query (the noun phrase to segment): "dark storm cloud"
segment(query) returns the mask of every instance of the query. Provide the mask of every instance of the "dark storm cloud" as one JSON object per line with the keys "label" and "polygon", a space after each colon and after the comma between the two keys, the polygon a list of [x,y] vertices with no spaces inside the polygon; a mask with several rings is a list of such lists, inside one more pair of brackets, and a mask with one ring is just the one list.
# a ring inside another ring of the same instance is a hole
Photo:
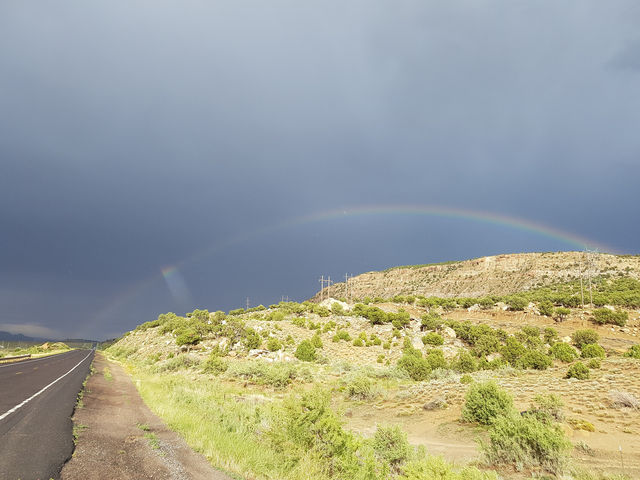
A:
{"label": "dark storm cloud", "polygon": [[0,324],[42,326],[66,335],[113,335],[170,308],[181,308],[160,275],[160,269],[177,263],[197,307],[228,309],[242,304],[246,296],[268,304],[284,294],[300,299],[313,293],[319,273],[341,274],[400,264],[469,257],[511,251],[578,248],[558,241],[477,225],[436,220],[379,218],[309,224],[239,241],[212,255],[196,255],[211,245],[300,215],[353,205],[401,203],[446,205],[505,213],[564,229],[627,252],[637,252],[638,218],[635,183],[640,173],[638,126],[640,99],[637,75],[639,10],[635,2],[511,2],[507,1],[399,2],[191,1],[81,2],[1,2],[0,7],[0,216],[3,226],[0,283]]}

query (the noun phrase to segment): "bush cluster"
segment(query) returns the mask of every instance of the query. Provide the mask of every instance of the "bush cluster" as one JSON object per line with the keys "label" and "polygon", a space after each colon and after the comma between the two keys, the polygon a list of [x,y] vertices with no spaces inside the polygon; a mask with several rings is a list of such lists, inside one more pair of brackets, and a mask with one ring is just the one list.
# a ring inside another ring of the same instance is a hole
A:
{"label": "bush cluster", "polygon": [[617,311],[613,311],[607,308],[600,308],[593,311],[594,322],[601,325],[606,324],[612,324],[620,326],[626,325],[628,318],[628,312],[619,310]]}

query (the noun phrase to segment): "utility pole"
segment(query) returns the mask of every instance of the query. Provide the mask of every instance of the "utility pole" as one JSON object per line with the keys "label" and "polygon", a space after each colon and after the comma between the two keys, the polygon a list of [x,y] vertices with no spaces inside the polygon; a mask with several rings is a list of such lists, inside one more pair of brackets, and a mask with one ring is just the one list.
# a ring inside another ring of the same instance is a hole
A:
{"label": "utility pole", "polygon": [[250,301],[249,297],[246,297],[246,310],[249,310],[250,306]]}
{"label": "utility pole", "polygon": [[320,301],[324,300],[323,299],[324,289],[325,278],[324,280],[324,275],[323,274],[319,280],[319,281],[321,284],[320,297]]}
{"label": "utility pole", "polygon": [[327,280],[327,299],[331,298],[330,297],[330,293],[331,277],[329,276]]}
{"label": "utility pole", "polygon": [[580,257],[580,278],[581,298],[581,308],[585,309],[584,308],[584,301],[583,280],[583,259],[584,255],[583,255],[581,256]]}
{"label": "utility pole", "polygon": [[345,273],[345,298],[347,302],[349,302],[349,298],[348,285],[349,278],[348,273]]}
{"label": "utility pole", "polygon": [[593,307],[592,281],[592,277],[597,271],[596,261],[597,259],[596,257],[598,253],[597,250],[592,250],[586,249],[587,274],[588,284],[589,290],[590,306]]}

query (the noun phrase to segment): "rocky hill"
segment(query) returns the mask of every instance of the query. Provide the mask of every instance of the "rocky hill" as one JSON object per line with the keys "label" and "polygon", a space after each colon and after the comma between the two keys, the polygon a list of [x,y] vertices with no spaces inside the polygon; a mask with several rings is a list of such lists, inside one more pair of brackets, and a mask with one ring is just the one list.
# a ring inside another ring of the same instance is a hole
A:
{"label": "rocky hill", "polygon": [[446,297],[480,297],[486,295],[506,295],[542,286],[583,278],[586,283],[589,276],[593,278],[604,275],[616,276],[623,275],[630,278],[640,279],[640,256],[577,252],[550,252],[546,253],[527,253],[498,255],[463,261],[426,265],[396,267],[384,271],[363,273],[350,279],[347,286],[344,282],[335,284],[318,292],[311,301],[318,301],[329,296],[353,299],[368,297],[381,297],[388,298],[397,295],[416,295]]}

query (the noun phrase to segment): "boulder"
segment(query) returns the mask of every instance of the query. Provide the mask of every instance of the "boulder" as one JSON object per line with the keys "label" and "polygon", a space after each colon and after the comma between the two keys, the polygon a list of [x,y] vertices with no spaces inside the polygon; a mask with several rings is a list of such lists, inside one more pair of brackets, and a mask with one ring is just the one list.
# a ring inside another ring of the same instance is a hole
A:
{"label": "boulder", "polygon": [[453,339],[457,338],[455,331],[451,328],[447,326],[444,326],[440,331],[440,332],[445,338],[449,338]]}
{"label": "boulder", "polygon": [[447,407],[447,405],[446,400],[442,397],[437,397],[432,400],[428,402],[423,405],[423,409],[429,411],[445,408]]}

